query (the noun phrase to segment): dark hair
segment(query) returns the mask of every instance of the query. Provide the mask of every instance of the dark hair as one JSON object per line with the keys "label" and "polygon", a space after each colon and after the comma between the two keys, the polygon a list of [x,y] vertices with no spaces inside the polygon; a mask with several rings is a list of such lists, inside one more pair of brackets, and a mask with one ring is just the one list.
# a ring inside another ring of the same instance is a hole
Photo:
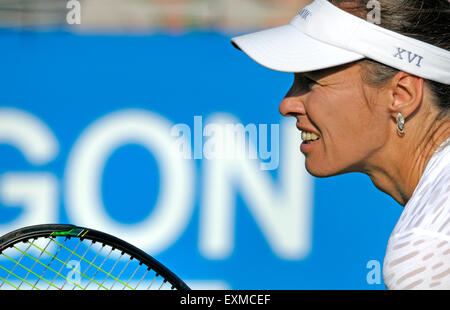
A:
{"label": "dark hair", "polygon": [[[444,49],[450,52],[450,2],[447,0],[378,0],[380,7],[380,26],[403,35],[416,39]],[[363,78],[366,83],[377,86],[381,86],[388,82],[399,70],[370,59],[364,59],[359,62],[363,67]],[[450,86],[439,82],[424,79],[425,84],[429,88],[434,99],[433,101],[440,111],[437,119],[441,119],[450,116]],[[354,15],[361,18],[366,19],[372,8],[367,6],[368,0],[328,0],[329,2]]]}

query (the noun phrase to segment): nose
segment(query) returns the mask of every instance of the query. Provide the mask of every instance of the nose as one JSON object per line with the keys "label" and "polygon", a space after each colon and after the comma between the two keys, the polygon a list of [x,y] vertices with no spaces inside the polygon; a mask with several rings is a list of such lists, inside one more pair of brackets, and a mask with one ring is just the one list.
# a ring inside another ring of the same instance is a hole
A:
{"label": "nose", "polygon": [[300,115],[306,115],[306,111],[304,103],[305,99],[309,92],[309,88],[304,85],[302,78],[294,74],[294,80],[289,90],[281,102],[279,106],[279,110],[280,114],[286,117],[296,117]]}
{"label": "nose", "polygon": [[300,115],[304,115],[306,114],[303,100],[302,96],[289,96],[289,92],[281,102],[279,106],[279,111],[283,116],[288,117],[294,117]]}

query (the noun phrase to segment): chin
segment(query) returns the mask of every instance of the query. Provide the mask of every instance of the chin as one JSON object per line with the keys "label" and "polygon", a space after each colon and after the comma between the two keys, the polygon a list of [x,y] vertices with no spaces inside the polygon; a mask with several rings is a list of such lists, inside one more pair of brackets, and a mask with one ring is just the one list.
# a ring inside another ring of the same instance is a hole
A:
{"label": "chin", "polygon": [[336,173],[333,173],[333,172],[323,168],[326,168],[324,167],[319,167],[308,165],[306,162],[305,167],[309,174],[310,174],[315,177],[322,178],[330,177],[336,175]]}
{"label": "chin", "polygon": [[336,176],[347,173],[356,172],[351,169],[334,169],[328,165],[324,164],[320,164],[312,165],[308,163],[308,161],[305,162],[305,167],[309,174],[310,174],[315,177],[321,178],[325,178],[329,177]]}

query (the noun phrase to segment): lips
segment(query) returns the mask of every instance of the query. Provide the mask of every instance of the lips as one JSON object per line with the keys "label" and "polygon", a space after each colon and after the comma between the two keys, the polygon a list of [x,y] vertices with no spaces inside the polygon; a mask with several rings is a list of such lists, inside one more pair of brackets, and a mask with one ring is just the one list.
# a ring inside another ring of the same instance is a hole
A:
{"label": "lips", "polygon": [[320,137],[314,133],[313,133],[302,131],[301,136],[302,140],[307,142],[311,141],[315,141],[319,139],[320,139]]}
{"label": "lips", "polygon": [[302,140],[306,142],[306,143],[313,142],[320,139],[321,135],[314,131],[314,130],[307,127],[301,126],[297,123],[297,126],[296,126],[301,132],[301,136]]}

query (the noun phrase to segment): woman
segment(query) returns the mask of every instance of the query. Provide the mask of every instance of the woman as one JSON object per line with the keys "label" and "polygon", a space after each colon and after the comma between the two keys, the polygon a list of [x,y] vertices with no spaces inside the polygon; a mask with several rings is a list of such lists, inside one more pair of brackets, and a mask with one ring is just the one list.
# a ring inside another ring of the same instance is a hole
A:
{"label": "woman", "polygon": [[306,7],[287,25],[235,38],[231,42],[257,62],[271,69],[294,73],[294,83],[279,107],[282,116],[295,117],[302,137],[301,151],[305,156],[306,169],[314,176],[327,177],[349,172],[362,172],[368,175],[376,187],[389,195],[405,208],[389,240],[383,267],[384,281],[388,289],[450,289],[450,64],[450,3],[446,0],[380,0],[380,25],[375,25],[366,18],[372,13],[364,0],[316,0]]}

